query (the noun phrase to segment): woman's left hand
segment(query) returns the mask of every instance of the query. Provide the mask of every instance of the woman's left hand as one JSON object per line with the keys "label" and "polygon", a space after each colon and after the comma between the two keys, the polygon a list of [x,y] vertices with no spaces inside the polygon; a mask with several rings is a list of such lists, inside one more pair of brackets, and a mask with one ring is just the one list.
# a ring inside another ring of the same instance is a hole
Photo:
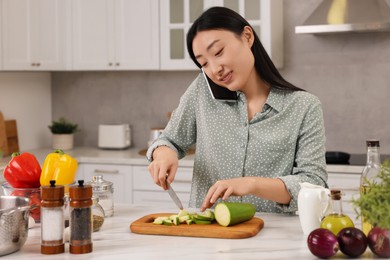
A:
{"label": "woman's left hand", "polygon": [[237,178],[225,180],[220,180],[215,183],[209,190],[201,206],[200,211],[204,211],[206,209],[210,207],[220,198],[223,200],[227,200],[231,196],[242,196],[246,195],[250,193],[252,187],[253,179],[247,177],[241,178]]}

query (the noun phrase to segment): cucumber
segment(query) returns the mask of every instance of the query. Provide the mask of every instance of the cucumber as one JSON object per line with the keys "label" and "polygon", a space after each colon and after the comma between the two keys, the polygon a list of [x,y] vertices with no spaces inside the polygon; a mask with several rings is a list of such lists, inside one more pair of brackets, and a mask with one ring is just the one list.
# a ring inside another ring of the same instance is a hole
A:
{"label": "cucumber", "polygon": [[226,226],[225,227],[241,223],[248,220],[252,219],[256,212],[256,209],[253,204],[246,203],[230,202],[223,202],[218,204],[215,208],[214,212],[216,221],[222,226]]}
{"label": "cucumber", "polygon": [[191,219],[189,215],[187,215],[179,217],[180,224],[181,223],[187,222],[186,221]]}
{"label": "cucumber", "polygon": [[203,220],[193,219],[194,223],[197,224],[202,224],[204,225],[207,224],[205,225],[210,224],[213,222],[207,220]]}
{"label": "cucumber", "polygon": [[157,217],[153,222],[153,224],[158,224],[159,225],[163,224],[163,221],[170,218],[166,217]]}
{"label": "cucumber", "polygon": [[211,210],[207,210],[201,213],[198,213],[193,216],[194,219],[202,220],[213,221],[215,218],[214,214]]}
{"label": "cucumber", "polygon": [[180,217],[189,215],[189,214],[185,209],[181,209],[183,210],[180,210],[177,216]]}
{"label": "cucumber", "polygon": [[180,225],[179,217],[175,217],[172,221],[174,225],[177,225],[175,226]]}
{"label": "cucumber", "polygon": [[170,219],[166,219],[162,221],[164,222],[161,224],[171,226],[174,224],[172,220]]}

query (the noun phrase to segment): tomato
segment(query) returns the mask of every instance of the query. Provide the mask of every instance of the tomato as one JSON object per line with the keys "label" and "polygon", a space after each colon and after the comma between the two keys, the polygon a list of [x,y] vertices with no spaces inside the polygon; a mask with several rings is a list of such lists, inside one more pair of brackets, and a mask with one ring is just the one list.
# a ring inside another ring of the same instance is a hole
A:
{"label": "tomato", "polygon": [[29,205],[32,205],[37,206],[37,207],[30,210],[30,215],[36,222],[40,222],[40,211],[41,199],[40,190],[32,190],[24,189],[26,190],[19,189],[15,189],[17,190],[13,190],[11,194],[13,196],[18,196],[25,197],[29,198]]}
{"label": "tomato", "polygon": [[30,215],[36,222],[40,222],[40,211],[41,200],[40,193],[34,193],[36,192],[32,193],[31,193],[29,198],[30,200],[30,205],[36,205],[37,207],[30,210]]}
{"label": "tomato", "polygon": [[30,191],[20,190],[13,190],[11,194],[12,196],[16,196],[27,197],[28,199]]}

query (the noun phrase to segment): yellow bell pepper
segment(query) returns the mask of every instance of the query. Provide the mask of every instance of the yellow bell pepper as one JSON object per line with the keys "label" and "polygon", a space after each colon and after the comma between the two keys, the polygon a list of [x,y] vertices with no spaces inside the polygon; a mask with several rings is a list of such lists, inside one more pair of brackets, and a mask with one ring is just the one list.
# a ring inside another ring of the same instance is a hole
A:
{"label": "yellow bell pepper", "polygon": [[41,186],[45,186],[50,185],[50,180],[55,180],[57,185],[68,185],[74,182],[74,181],[78,166],[78,161],[69,155],[65,153],[61,150],[56,150],[55,152],[48,154],[45,160],[42,168],[42,172],[40,178],[40,182]]}

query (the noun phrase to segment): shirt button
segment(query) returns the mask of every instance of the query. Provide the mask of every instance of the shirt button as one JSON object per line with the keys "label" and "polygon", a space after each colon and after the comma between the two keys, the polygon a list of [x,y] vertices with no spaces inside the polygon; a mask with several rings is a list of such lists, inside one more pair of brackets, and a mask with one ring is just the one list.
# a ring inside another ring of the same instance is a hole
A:
{"label": "shirt button", "polygon": [[246,126],[248,125],[246,121],[244,124],[244,127],[248,127]]}
{"label": "shirt button", "polygon": [[246,148],[244,147],[246,146],[244,142],[241,146],[241,148]]}

